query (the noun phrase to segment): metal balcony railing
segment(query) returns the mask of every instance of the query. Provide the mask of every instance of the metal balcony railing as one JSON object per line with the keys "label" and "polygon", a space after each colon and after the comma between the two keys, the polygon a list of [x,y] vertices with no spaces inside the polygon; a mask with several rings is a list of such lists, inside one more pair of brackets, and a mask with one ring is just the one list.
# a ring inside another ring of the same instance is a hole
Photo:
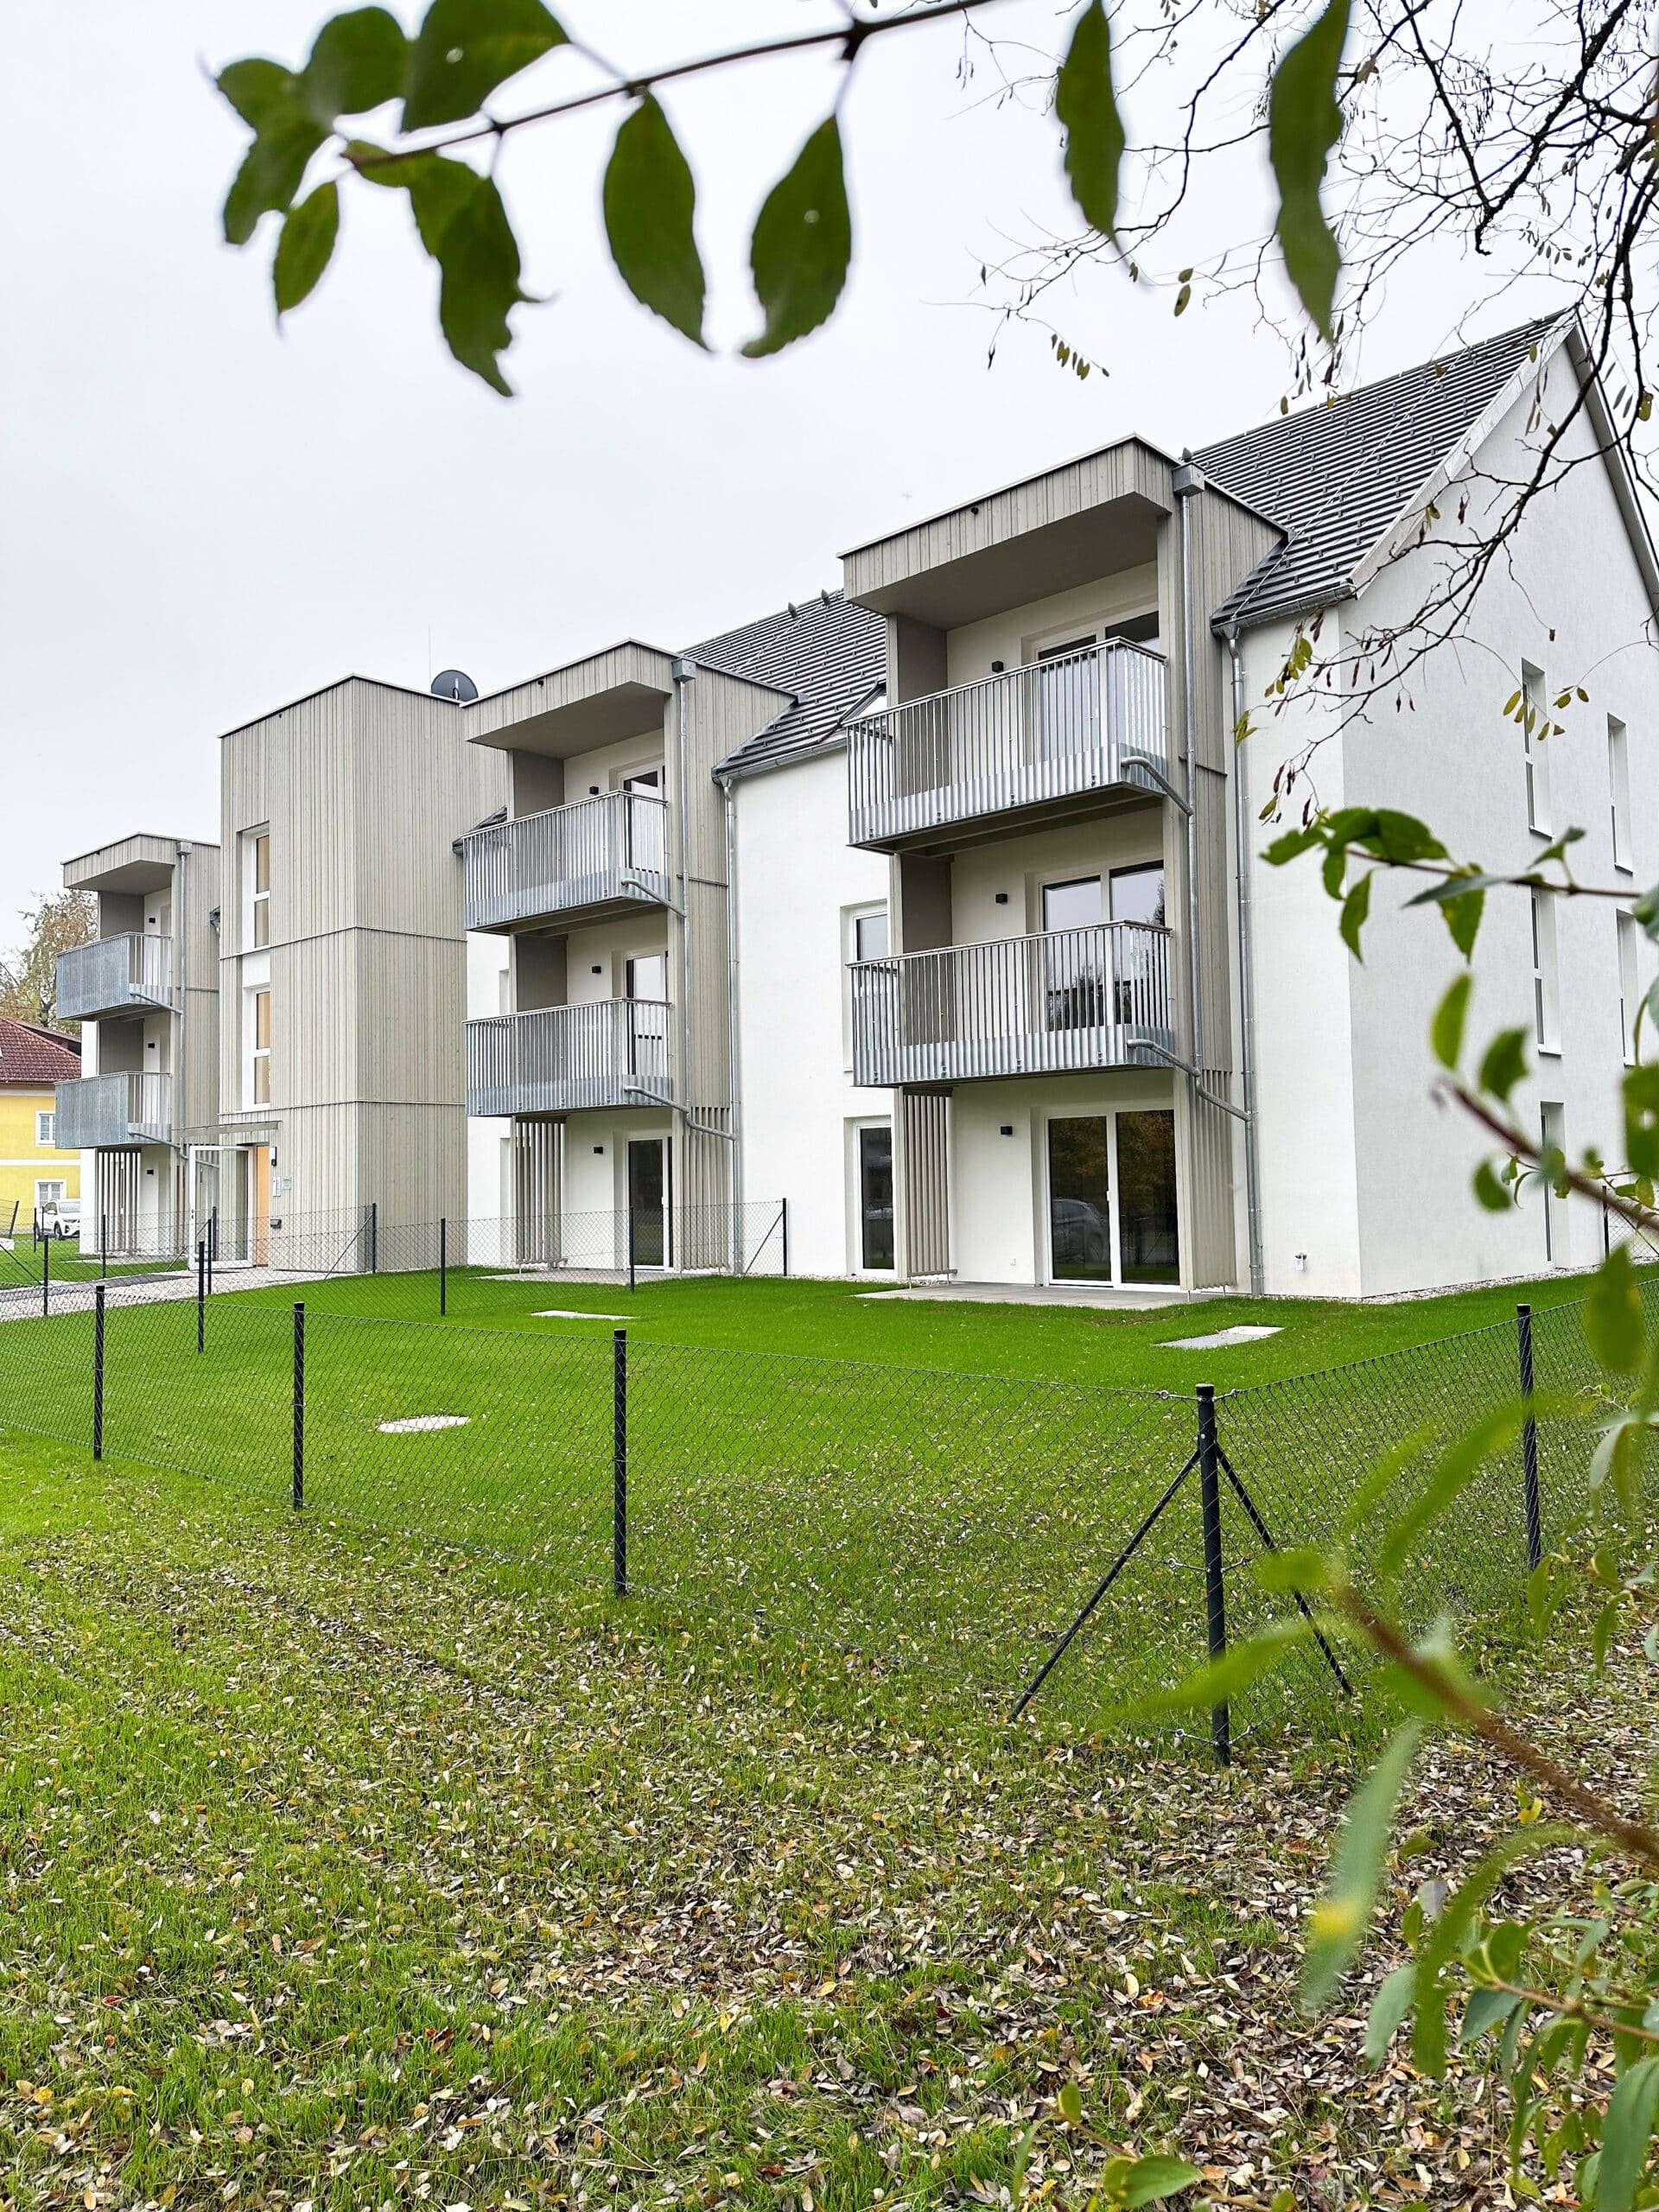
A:
{"label": "metal balcony railing", "polygon": [[56,965],[56,1012],[60,1018],[69,1020],[99,1019],[133,1012],[175,1009],[179,1003],[175,983],[174,944],[170,938],[130,932],[96,940],[60,955]]}
{"label": "metal balcony railing", "polygon": [[57,1150],[126,1147],[146,1142],[168,1143],[172,1132],[172,1086],[169,1074],[123,1071],[83,1077],[59,1084],[55,1088],[54,1142]]}
{"label": "metal balcony railing", "polygon": [[472,1020],[467,1024],[467,1111],[475,1116],[564,1113],[594,1108],[668,1103],[671,1096],[669,1006],[659,1001],[611,1000]]}
{"label": "metal balcony railing", "polygon": [[917,699],[853,722],[848,728],[849,843],[880,849],[957,823],[1037,808],[1064,798],[1125,785],[1158,791],[1168,777],[1164,658],[1141,646],[1120,641],[1027,665],[974,683]]}
{"label": "metal balcony railing", "polygon": [[1117,922],[870,960],[851,965],[855,1083],[881,1087],[1160,1064],[1176,1050],[1171,988],[1171,931],[1159,925]]}
{"label": "metal balcony railing", "polygon": [[672,893],[667,866],[666,805],[663,799],[639,791],[620,791],[498,823],[474,832],[463,841],[464,912],[467,928],[487,931],[625,900],[668,905]]}

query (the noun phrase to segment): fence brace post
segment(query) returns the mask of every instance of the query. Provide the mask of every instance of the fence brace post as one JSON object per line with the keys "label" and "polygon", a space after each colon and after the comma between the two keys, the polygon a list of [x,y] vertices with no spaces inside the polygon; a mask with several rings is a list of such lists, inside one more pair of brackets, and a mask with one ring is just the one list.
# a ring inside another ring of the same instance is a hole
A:
{"label": "fence brace post", "polygon": [[[1212,1663],[1224,1657],[1227,1649],[1225,1601],[1219,1490],[1219,1459],[1213,1385],[1198,1387],[1198,1458],[1200,1483],[1208,1650]],[[1216,1764],[1224,1768],[1230,1765],[1230,1722],[1228,1705],[1224,1700],[1211,1707],[1211,1739]]]}
{"label": "fence brace post", "polygon": [[199,1240],[197,1252],[197,1351],[200,1355],[205,1349],[205,1306],[207,1285],[207,1244],[205,1240]]}
{"label": "fence brace post", "polygon": [[626,1328],[613,1331],[613,1585],[615,1596],[621,1597],[627,1593],[627,1349]]}
{"label": "fence brace post", "polygon": [[302,1510],[304,1501],[305,1356],[305,1305],[300,1300],[293,1307],[293,1382],[291,1503],[295,1511]]}
{"label": "fence brace post", "polygon": [[1535,1387],[1531,1305],[1516,1305],[1517,1344],[1520,1387],[1526,1410],[1522,1427],[1523,1484],[1525,1527],[1529,1572],[1537,1569],[1542,1558],[1541,1495],[1540,1491],[1537,1431],[1533,1406]]}
{"label": "fence brace post", "polygon": [[447,1217],[440,1217],[439,1228],[440,1317],[447,1316]]}
{"label": "fence brace post", "polygon": [[92,1433],[92,1452],[94,1461],[101,1461],[103,1455],[105,1344],[105,1287],[101,1281],[95,1287],[94,1309]]}

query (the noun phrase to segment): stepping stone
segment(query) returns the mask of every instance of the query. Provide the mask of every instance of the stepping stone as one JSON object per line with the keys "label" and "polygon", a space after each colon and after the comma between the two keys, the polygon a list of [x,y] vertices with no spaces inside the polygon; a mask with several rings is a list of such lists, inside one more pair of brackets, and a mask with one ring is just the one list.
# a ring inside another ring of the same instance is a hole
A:
{"label": "stepping stone", "polygon": [[393,1434],[442,1430],[469,1424],[471,1417],[442,1414],[435,1414],[384,1421],[377,1425],[380,1432]]}
{"label": "stepping stone", "polygon": [[583,1309],[538,1309],[532,1314],[532,1318],[553,1318],[625,1323],[637,1318],[627,1314],[594,1312]]}
{"label": "stepping stone", "polygon": [[1279,1325],[1236,1325],[1218,1331],[1183,1339],[1166,1340],[1160,1348],[1173,1349],[1205,1350],[1229,1347],[1256,1341],[1282,1332]]}

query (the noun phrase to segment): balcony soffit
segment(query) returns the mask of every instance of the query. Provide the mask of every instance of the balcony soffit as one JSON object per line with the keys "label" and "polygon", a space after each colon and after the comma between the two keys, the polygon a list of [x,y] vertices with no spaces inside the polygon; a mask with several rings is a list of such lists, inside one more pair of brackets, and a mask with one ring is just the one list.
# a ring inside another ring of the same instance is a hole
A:
{"label": "balcony soffit", "polygon": [[143,893],[168,886],[178,863],[178,840],[141,833],[63,862],[64,888],[92,892]]}
{"label": "balcony soffit", "polygon": [[1160,525],[1171,512],[1170,461],[1138,440],[1132,440],[995,493],[847,552],[842,558],[847,597],[881,612],[906,615],[940,628],[951,628],[1154,559]]}
{"label": "balcony soffit", "polygon": [[484,698],[467,709],[469,743],[564,759],[631,738],[662,734],[664,703],[673,692],[672,657],[630,639],[607,651]]}

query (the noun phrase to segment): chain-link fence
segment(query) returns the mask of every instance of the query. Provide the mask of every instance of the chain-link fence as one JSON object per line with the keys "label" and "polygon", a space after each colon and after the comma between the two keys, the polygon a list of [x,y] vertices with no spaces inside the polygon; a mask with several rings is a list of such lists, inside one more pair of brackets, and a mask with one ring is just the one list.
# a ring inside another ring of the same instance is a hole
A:
{"label": "chain-link fence", "polygon": [[[1298,1599],[1264,1592],[1251,1569],[1264,1550],[1325,1543],[1381,1465],[1387,1473],[1348,1548],[1360,1582],[1376,1568],[1376,1534],[1424,1495],[1439,1452],[1485,1413],[1514,1413],[1471,1479],[1409,1549],[1398,1605],[1413,1628],[1444,1611],[1490,1613],[1518,1601],[1538,1548],[1559,1542],[1585,1506],[1596,1420],[1615,1404],[1572,1304],[1353,1364],[1255,1388],[1183,1395],[602,1338],[550,1341],[523,1333],[228,1300],[154,1301],[137,1285],[67,1288],[52,1315],[0,1327],[0,1422],[94,1449],[234,1482],[268,1505],[402,1530],[513,1558],[597,1599],[609,1590],[667,1618],[713,1626],[760,1662],[813,1661],[886,1709],[1004,1716],[1035,1681],[1040,1712],[1086,1729],[1288,1611]],[[1281,1669],[1195,1731],[1236,1737],[1292,1718],[1321,1726],[1347,1702],[1357,1663],[1351,1650],[1311,1637]],[[1650,1323],[1659,1326],[1659,1270],[1643,1278]],[[1530,1359],[1535,1418],[1523,1419]]]}
{"label": "chain-link fence", "polygon": [[530,1217],[444,1219],[410,1224],[384,1222],[378,1205],[309,1215],[277,1215],[264,1222],[232,1221],[214,1211],[175,1230],[164,1224],[146,1236],[84,1230],[80,1237],[57,1238],[29,1228],[0,1241],[0,1320],[29,1312],[51,1313],[63,1290],[97,1280],[156,1279],[151,1296],[188,1298],[351,1280],[354,1311],[439,1319],[499,1307],[503,1283],[528,1288],[566,1283],[619,1284],[702,1274],[743,1277],[787,1275],[790,1265],[788,1203],[772,1200],[715,1206],[659,1205]]}

